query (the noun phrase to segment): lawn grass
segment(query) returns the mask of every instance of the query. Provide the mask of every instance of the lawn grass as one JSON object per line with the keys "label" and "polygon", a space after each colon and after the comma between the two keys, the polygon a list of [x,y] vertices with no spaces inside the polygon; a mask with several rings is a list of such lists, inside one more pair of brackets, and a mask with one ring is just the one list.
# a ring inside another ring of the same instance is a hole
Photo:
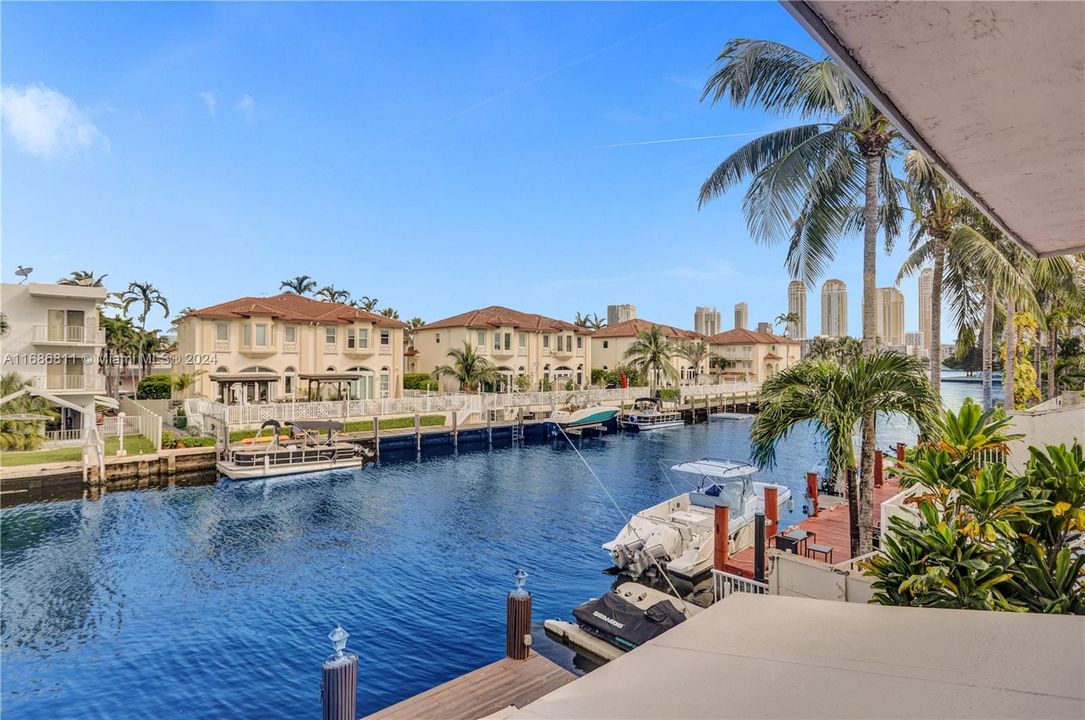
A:
{"label": "lawn grass", "polygon": [[[78,462],[82,455],[82,446],[77,446],[33,451],[7,451],[0,453],[0,466],[19,466],[58,462]],[[140,435],[129,435],[125,437],[124,447],[129,455],[145,454],[154,452],[153,442]],[[105,452],[107,457],[115,456],[119,446],[119,437],[110,437],[105,439]]]}

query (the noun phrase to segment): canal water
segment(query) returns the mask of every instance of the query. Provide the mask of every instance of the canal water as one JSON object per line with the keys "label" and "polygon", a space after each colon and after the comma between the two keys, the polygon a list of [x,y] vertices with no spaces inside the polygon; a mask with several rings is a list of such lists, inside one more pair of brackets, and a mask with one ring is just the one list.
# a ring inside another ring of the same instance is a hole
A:
{"label": "canal water", "polygon": [[[331,650],[326,634],[339,623],[351,633],[348,647],[360,655],[358,709],[361,716],[504,656],[504,597],[519,566],[527,570],[534,603],[536,649],[570,667],[571,653],[547,640],[540,626],[546,618],[570,616],[571,607],[610,588],[616,579],[604,572],[610,562],[599,547],[624,524],[575,451],[562,441],[377,464],[360,470],[295,478],[109,494],[96,501],[67,501],[19,506],[0,512],[3,678],[0,712],[7,718],[109,717],[118,718],[316,717],[319,713],[320,662]],[[747,458],[749,420],[715,422],[643,434],[578,439],[577,448],[625,512],[632,512],[677,494],[659,465],[699,457]],[[792,487],[797,506],[784,523],[801,520],[804,473],[822,467],[824,451],[810,429],[798,432],[779,448],[779,466],[763,475]],[[881,447],[915,438],[909,427],[887,422],[878,437]],[[979,385],[946,383],[946,404],[957,405],[965,395],[979,395]]]}

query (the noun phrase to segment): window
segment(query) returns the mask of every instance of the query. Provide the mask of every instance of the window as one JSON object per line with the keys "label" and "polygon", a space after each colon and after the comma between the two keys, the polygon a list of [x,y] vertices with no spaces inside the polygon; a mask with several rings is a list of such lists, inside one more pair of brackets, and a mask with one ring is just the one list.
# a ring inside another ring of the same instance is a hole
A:
{"label": "window", "polygon": [[607,340],[603,340],[602,343],[602,347],[603,349],[607,349],[608,347],[608,342]]}
{"label": "window", "polygon": [[221,342],[228,342],[230,333],[229,332],[230,328],[229,323],[223,322],[219,322],[215,324],[216,334],[216,341]]}
{"label": "window", "polygon": [[331,327],[325,327],[325,344],[328,345],[333,345],[333,346],[337,344],[337,328]]}
{"label": "window", "polygon": [[436,344],[440,344],[441,339],[440,337],[440,333],[436,333],[435,336],[435,342]]}
{"label": "window", "polygon": [[356,346],[356,337],[354,328],[348,328],[346,331],[346,347],[349,349],[354,349]]}
{"label": "window", "polygon": [[496,331],[493,335],[494,343],[494,350],[501,350],[501,333]]}
{"label": "window", "polygon": [[477,331],[476,336],[476,348],[482,348],[486,346],[486,339],[484,331]]}
{"label": "window", "polygon": [[386,346],[390,345],[390,330],[380,330],[380,343],[382,346]]}
{"label": "window", "polygon": [[252,340],[252,329],[251,324],[247,323],[242,325],[243,329],[243,345],[247,346],[251,346]]}
{"label": "window", "polygon": [[543,347],[545,348],[549,348],[550,346],[550,336],[548,335],[544,335],[543,338]]}
{"label": "window", "polygon": [[578,350],[584,349],[583,348],[583,337],[581,336],[577,336],[576,341],[576,346]]}
{"label": "window", "polygon": [[255,331],[256,345],[262,347],[268,345],[268,324],[260,323],[255,325]]}
{"label": "window", "polygon": [[295,344],[297,337],[297,326],[287,325],[284,329],[284,342],[288,344]]}
{"label": "window", "polygon": [[285,369],[284,374],[284,393],[291,396],[294,392],[296,379],[295,375],[296,371],[294,367],[290,366]]}
{"label": "window", "polygon": [[368,329],[358,329],[358,348],[368,348]]}
{"label": "window", "polygon": [[518,342],[519,348],[523,349],[526,348],[527,342],[527,337],[525,333],[518,333]]}
{"label": "window", "polygon": [[506,351],[511,350],[511,343],[512,333],[504,333],[504,348]]}
{"label": "window", "polygon": [[387,368],[382,368],[380,379],[380,389],[381,397],[385,398],[389,397],[390,378],[389,373]]}

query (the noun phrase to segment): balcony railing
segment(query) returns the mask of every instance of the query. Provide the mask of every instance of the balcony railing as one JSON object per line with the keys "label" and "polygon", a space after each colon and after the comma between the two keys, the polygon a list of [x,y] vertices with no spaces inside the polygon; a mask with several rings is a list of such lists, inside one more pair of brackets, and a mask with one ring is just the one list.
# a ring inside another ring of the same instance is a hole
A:
{"label": "balcony railing", "polygon": [[34,325],[33,343],[47,343],[89,345],[99,345],[104,344],[104,330],[93,331],[79,325]]}
{"label": "balcony railing", "polygon": [[96,374],[81,373],[77,374],[50,374],[32,378],[32,385],[37,388],[48,391],[100,391],[104,389],[104,376]]}

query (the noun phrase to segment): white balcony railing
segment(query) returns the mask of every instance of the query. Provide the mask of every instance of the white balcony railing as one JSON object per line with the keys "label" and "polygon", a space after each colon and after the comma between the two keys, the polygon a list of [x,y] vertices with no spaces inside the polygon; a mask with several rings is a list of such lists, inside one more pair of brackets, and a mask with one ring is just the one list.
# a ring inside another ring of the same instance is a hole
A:
{"label": "white balcony railing", "polygon": [[89,345],[104,344],[104,330],[92,330],[80,325],[38,325],[33,327],[33,343],[47,343]]}
{"label": "white balcony railing", "polygon": [[38,376],[31,379],[32,385],[37,388],[48,391],[102,391],[104,387],[104,377],[97,374],[82,373],[84,374],[48,374],[44,376]]}
{"label": "white balcony railing", "polygon": [[769,594],[769,584],[714,569],[712,571],[714,595],[716,601],[722,600],[732,593],[741,592],[756,594]]}

